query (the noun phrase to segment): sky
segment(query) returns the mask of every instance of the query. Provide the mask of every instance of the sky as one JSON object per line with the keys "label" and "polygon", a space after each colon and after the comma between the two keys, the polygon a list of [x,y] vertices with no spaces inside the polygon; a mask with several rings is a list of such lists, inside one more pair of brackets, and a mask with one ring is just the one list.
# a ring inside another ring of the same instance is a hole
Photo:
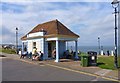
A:
{"label": "sky", "polygon": [[18,30],[19,44],[21,44],[21,42],[20,38],[33,29],[36,25],[49,21],[57,19],[70,29],[72,31],[80,36],[80,37],[78,40],[78,45],[81,46],[97,46],[98,44],[98,37],[100,37],[100,39],[101,45],[106,46],[113,46],[114,44],[114,14],[112,14],[114,10],[112,8],[110,0],[105,2],[106,1],[102,1],[96,0],[97,1],[91,0],[93,1],[88,0],[80,1],[70,1],[66,0],[62,1],[58,0],[59,1],[53,1],[49,2],[46,0],[44,2],[39,0],[33,1],[35,0],[12,0],[14,1],[8,0],[2,0],[0,3],[0,24],[1,32],[0,37],[2,40],[0,43],[7,44],[7,43],[11,44],[15,44],[15,28],[18,27]]}

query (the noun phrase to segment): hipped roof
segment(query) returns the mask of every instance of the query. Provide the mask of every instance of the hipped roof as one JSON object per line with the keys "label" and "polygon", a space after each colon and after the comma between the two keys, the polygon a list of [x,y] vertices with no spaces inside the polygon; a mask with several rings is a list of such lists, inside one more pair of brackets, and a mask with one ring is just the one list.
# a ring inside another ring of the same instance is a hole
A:
{"label": "hipped roof", "polygon": [[[66,36],[71,37],[77,38],[80,36],[74,33],[70,30],[64,25],[60,22],[57,20],[53,20],[48,22],[47,22],[40,24],[39,24],[28,33],[29,34],[42,31],[44,30],[46,32],[45,37],[54,37],[63,36],[68,37]],[[22,40],[26,40],[27,38],[27,34],[20,39]]]}

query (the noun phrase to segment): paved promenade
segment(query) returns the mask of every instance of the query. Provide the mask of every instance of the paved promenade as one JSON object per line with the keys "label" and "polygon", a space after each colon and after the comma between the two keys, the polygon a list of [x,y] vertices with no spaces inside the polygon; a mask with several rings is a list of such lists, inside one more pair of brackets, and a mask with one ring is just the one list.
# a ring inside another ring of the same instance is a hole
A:
{"label": "paved promenade", "polygon": [[96,77],[96,79],[93,79],[94,82],[95,80],[96,82],[97,78],[101,78],[111,81],[117,81],[118,79],[118,71],[112,70],[102,69],[98,67],[81,67],[80,62],[81,61],[74,61],[66,59],[61,59],[59,63],[54,62],[54,60],[39,61],[32,61],[32,60],[27,58],[23,59],[21,59],[20,60],[19,55],[14,54],[10,54],[0,53],[0,55],[4,55],[7,57],[5,58],[10,58],[12,59],[21,61],[27,63],[41,66],[48,65],[48,66],[60,69],[69,71],[72,72],[70,71],[82,74]]}

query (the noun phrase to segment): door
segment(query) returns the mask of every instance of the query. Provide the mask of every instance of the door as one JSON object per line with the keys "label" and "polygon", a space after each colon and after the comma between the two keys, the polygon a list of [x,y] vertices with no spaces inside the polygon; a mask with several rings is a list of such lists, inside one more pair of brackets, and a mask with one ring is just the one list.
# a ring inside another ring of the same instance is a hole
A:
{"label": "door", "polygon": [[52,55],[51,44],[52,43],[48,42],[48,57],[52,57]]}

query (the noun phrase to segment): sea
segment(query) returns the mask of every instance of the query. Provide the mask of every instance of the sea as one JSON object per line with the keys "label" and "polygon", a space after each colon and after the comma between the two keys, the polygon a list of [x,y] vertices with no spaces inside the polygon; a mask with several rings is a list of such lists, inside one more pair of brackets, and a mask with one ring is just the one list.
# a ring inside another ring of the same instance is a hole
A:
{"label": "sea", "polygon": [[[81,52],[87,53],[89,51],[93,51],[99,53],[99,51],[99,47],[97,46],[78,46],[78,50]],[[114,53],[114,46],[103,46],[102,49],[101,48],[100,50],[103,50],[103,51],[106,55],[107,51],[111,52],[112,50]],[[75,48],[74,46],[73,46],[68,46],[68,49],[72,49],[74,52]]]}
{"label": "sea", "polygon": [[[78,50],[81,52],[87,53],[89,51],[94,51],[98,53],[99,53],[99,47],[97,46],[78,46]],[[114,46],[103,46],[101,50],[103,49],[103,51],[106,55],[107,51],[111,52],[112,50],[114,53]],[[68,46],[67,48],[68,50],[72,50],[75,51],[75,47],[73,46]],[[18,48],[22,48],[21,44],[20,46],[19,44]]]}

